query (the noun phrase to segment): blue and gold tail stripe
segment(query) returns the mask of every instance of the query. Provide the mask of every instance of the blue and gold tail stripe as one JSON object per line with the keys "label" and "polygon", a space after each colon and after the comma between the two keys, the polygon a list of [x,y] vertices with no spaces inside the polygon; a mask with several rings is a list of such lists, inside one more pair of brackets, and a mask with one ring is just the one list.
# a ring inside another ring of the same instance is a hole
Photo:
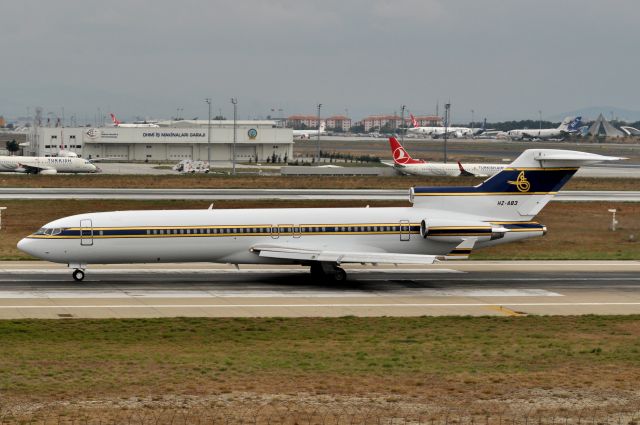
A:
{"label": "blue and gold tail stripe", "polygon": [[412,190],[415,196],[468,196],[499,195],[527,195],[554,194],[561,189],[577,170],[577,168],[506,168],[477,186],[461,187],[416,187]]}
{"label": "blue and gold tail stripe", "polygon": [[264,225],[245,225],[205,226],[186,226],[118,227],[71,228],[55,229],[41,229],[28,237],[32,238],[47,239],[106,238],[147,238],[170,237],[204,237],[247,236],[276,236],[327,235],[373,235],[396,234],[420,234],[420,223],[409,223],[405,224],[393,223],[365,223],[351,224],[329,224],[281,225],[276,226]]}

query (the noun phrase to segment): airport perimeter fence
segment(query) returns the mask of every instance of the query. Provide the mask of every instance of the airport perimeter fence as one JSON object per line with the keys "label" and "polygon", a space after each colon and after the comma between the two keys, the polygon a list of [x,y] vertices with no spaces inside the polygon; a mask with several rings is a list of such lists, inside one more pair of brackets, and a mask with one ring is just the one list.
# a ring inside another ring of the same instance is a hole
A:
{"label": "airport perimeter fence", "polygon": [[576,408],[547,409],[541,408],[517,411],[507,410],[487,412],[469,412],[457,409],[422,409],[413,407],[393,406],[375,407],[306,405],[298,403],[285,404],[270,404],[252,408],[241,406],[158,406],[148,405],[113,408],[90,407],[74,408],[52,411],[46,408],[29,414],[5,409],[0,410],[0,424],[85,425],[183,425],[189,424],[234,425],[640,425],[640,406],[614,409]]}

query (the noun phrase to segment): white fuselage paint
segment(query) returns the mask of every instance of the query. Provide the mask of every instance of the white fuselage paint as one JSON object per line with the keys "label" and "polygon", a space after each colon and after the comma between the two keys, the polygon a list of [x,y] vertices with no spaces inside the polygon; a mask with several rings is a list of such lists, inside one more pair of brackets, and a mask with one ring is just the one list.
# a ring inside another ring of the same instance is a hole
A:
{"label": "white fuselage paint", "polygon": [[89,161],[81,158],[71,157],[40,157],[18,156],[0,156],[0,172],[23,172],[24,167],[31,167],[43,170],[56,170],[56,172],[69,173],[92,173],[97,171],[96,167]]}
{"label": "white fuselage paint", "polygon": [[[434,212],[412,207],[392,207],[388,208],[317,208],[279,209],[127,211],[84,214],[63,218],[47,224],[46,228],[76,228],[84,224],[86,237],[68,239],[52,237],[40,239],[32,237],[23,239],[18,246],[22,250],[52,262],[81,265],[91,264],[177,262],[210,262],[240,264],[300,264],[297,260],[265,258],[250,250],[254,245],[272,243],[282,246],[290,243],[297,248],[322,249],[326,246],[332,249],[342,246],[352,251],[430,255],[446,255],[460,242],[444,242],[425,239],[415,229],[428,214],[430,219],[439,217]],[[151,234],[133,237],[101,237],[100,228],[144,228],[149,229],[201,227],[207,226],[234,226],[248,228],[267,226],[277,230],[259,234],[208,234],[172,235]],[[409,222],[414,228],[413,232],[392,231],[386,233],[361,231],[332,233],[278,232],[283,227],[296,228],[300,226],[344,226],[349,227],[398,225]],[[476,248],[542,235],[541,231],[507,233],[502,239],[477,243]],[[467,221],[477,222],[477,216],[446,213],[438,218],[458,219],[463,223]]]}
{"label": "white fuselage paint", "polygon": [[[406,174],[426,176],[452,176],[456,177],[461,175],[461,172],[457,163],[423,163],[421,164],[410,164],[400,165],[396,164],[395,168],[402,173]],[[508,165],[496,164],[462,164],[464,169],[464,170],[477,176],[492,176],[504,169]]]}
{"label": "white fuselage paint", "polygon": [[470,136],[474,134],[474,129],[463,127],[414,127],[406,129],[408,133],[413,134],[424,135],[434,137],[443,137],[446,132],[451,137],[466,137]]}
{"label": "white fuselage paint", "polygon": [[505,133],[511,138],[520,140],[526,138],[531,139],[540,139],[559,138],[565,136],[565,131],[561,129],[528,129],[524,130],[511,130]]}

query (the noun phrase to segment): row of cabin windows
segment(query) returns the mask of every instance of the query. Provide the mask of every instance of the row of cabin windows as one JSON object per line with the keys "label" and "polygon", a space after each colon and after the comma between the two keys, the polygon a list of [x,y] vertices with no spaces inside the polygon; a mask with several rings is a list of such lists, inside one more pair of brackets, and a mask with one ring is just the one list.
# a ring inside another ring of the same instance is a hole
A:
{"label": "row of cabin windows", "polygon": [[[80,148],[83,146],[81,145],[64,145],[64,148]],[[59,146],[55,145],[45,145],[44,147],[48,149],[51,148],[56,148]]]}
{"label": "row of cabin windows", "polygon": [[[411,229],[407,224],[402,226],[353,226],[323,227],[278,227],[270,228],[266,227],[252,228],[224,228],[168,229],[146,229],[146,235],[167,235],[190,234],[260,234],[283,233],[323,233],[346,232],[375,232],[408,231]],[[100,231],[101,236],[104,233]]]}

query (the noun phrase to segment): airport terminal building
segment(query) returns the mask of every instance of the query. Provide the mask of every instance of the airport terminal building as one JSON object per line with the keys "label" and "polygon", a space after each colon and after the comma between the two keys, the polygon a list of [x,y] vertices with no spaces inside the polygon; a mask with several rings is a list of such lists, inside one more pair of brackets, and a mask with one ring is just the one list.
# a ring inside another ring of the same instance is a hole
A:
{"label": "airport terminal building", "polygon": [[[38,156],[55,156],[61,150],[74,152],[84,158],[106,158],[123,161],[179,161],[185,159],[208,160],[208,145],[211,151],[211,161],[231,161],[233,156],[234,125],[232,120],[211,121],[211,134],[208,138],[208,120],[183,120],[177,121],[160,122],[157,127],[37,127],[28,135],[28,145],[24,154]],[[293,137],[291,129],[276,127],[275,121],[237,121],[236,126],[236,161],[265,161],[274,155],[283,159],[292,157]]]}

